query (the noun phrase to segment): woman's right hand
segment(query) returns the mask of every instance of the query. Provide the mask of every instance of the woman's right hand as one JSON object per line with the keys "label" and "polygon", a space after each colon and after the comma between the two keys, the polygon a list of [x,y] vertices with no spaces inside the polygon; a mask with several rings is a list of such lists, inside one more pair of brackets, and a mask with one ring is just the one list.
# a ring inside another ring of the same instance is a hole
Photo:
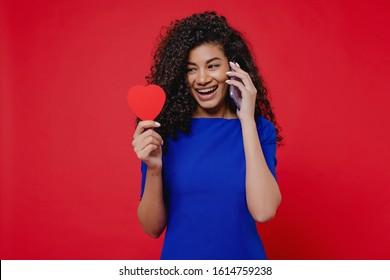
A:
{"label": "woman's right hand", "polygon": [[135,152],[138,158],[147,165],[149,170],[161,171],[162,167],[162,150],[163,138],[153,129],[162,126],[158,123],[153,121],[140,121],[137,126],[134,135],[132,143]]}

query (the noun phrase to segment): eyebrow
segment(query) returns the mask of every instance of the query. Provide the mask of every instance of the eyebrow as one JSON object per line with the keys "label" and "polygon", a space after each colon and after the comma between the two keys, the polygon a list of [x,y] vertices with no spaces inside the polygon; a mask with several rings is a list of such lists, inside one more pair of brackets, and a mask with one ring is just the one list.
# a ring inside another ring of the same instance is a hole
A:
{"label": "eyebrow", "polygon": [[[214,57],[206,61],[206,64],[208,64],[213,61],[216,60],[222,60],[222,59],[218,57]],[[187,64],[190,65],[196,65],[198,64],[188,61]]]}

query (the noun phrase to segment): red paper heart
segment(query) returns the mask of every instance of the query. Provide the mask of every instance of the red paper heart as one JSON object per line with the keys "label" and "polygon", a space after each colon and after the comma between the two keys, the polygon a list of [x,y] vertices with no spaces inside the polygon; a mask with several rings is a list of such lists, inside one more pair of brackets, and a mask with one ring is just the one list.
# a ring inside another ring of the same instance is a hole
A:
{"label": "red paper heart", "polygon": [[162,109],[164,105],[166,97],[165,93],[162,88],[156,85],[149,85],[145,87],[144,86],[136,85],[129,89],[128,94],[128,103],[133,112],[142,120],[154,120],[158,116]]}

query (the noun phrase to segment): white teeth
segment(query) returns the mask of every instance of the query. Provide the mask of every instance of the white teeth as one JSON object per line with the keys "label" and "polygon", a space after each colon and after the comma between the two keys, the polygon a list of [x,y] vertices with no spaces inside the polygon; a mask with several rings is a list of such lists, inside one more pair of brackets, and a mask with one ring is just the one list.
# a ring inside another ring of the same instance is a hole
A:
{"label": "white teeth", "polygon": [[217,87],[214,87],[205,89],[197,90],[198,92],[203,94],[212,92],[212,91],[216,90]]}

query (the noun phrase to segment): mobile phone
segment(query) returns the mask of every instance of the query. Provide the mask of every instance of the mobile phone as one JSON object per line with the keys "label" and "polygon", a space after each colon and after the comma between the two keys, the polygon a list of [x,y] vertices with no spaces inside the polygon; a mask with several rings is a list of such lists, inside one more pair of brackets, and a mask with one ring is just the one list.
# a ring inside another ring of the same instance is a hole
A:
{"label": "mobile phone", "polygon": [[[236,86],[232,85],[230,85],[229,88],[229,94],[232,99],[239,110],[240,110],[242,97],[241,92]],[[230,80],[236,80],[240,82],[242,82],[243,81],[239,78],[233,76],[233,77],[230,78]],[[234,71],[232,68],[231,71]]]}

